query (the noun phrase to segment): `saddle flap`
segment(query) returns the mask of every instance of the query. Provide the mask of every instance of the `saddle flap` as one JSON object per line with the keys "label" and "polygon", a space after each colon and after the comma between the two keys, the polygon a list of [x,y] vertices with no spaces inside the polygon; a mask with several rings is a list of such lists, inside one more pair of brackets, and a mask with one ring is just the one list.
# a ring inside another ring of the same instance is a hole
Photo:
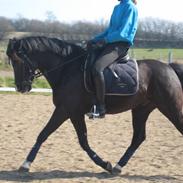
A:
{"label": "saddle flap", "polygon": [[[139,84],[138,77],[138,66],[136,61],[132,59],[127,59],[128,55],[124,58],[124,57],[119,59],[115,62],[106,68],[105,67],[104,74],[106,90],[106,95],[120,95],[122,96],[133,95],[137,92]],[[86,88],[88,92],[94,93],[94,85],[91,73],[92,65],[87,65],[87,63],[85,63],[85,70],[84,74],[85,88]],[[86,69],[89,68],[91,69]]]}
{"label": "saddle flap", "polygon": [[129,62],[123,63],[125,62],[117,62],[113,63],[110,67],[106,68],[104,72],[106,88],[106,95],[132,95],[136,93],[138,89],[138,69],[136,61],[131,59],[127,61]]}

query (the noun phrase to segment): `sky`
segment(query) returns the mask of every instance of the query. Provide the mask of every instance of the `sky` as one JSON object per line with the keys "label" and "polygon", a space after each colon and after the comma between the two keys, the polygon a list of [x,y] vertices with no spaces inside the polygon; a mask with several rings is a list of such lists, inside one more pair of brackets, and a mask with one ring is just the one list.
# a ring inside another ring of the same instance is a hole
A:
{"label": "sky", "polygon": [[[119,2],[116,0],[0,0],[0,15],[9,18],[17,18],[21,16],[29,19],[33,19],[46,20],[46,12],[49,11],[53,12],[56,17],[58,21],[72,23],[79,20],[84,21],[90,21],[94,22],[103,20],[108,21],[114,7]],[[152,17],[166,20],[170,20],[176,22],[183,22],[183,0],[136,0],[138,1],[139,19],[150,17]]]}

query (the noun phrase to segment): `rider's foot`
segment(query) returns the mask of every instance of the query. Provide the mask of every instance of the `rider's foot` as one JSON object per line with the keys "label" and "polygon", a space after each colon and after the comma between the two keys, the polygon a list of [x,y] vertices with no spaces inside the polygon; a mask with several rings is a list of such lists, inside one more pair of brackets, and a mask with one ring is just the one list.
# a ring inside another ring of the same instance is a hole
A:
{"label": "rider's foot", "polygon": [[105,109],[105,105],[96,105],[98,106],[94,105],[91,111],[89,111],[91,112],[86,115],[88,115],[90,119],[99,118],[104,118],[105,116],[106,110]]}

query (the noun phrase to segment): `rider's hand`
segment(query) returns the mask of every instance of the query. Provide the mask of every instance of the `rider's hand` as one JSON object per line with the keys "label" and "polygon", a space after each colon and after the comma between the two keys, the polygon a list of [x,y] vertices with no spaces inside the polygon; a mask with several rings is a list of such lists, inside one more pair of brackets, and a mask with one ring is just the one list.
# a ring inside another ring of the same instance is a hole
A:
{"label": "rider's hand", "polygon": [[87,48],[88,50],[95,49],[99,49],[105,46],[106,42],[104,39],[100,39],[102,40],[97,40],[99,41],[95,42],[92,40],[88,41],[87,44]]}
{"label": "rider's hand", "polygon": [[94,40],[89,40],[87,43],[87,50],[89,50],[94,49],[96,42],[92,41]]}
{"label": "rider's hand", "polygon": [[97,48],[101,48],[105,46],[106,42],[105,39],[102,39],[96,42],[96,46]]}

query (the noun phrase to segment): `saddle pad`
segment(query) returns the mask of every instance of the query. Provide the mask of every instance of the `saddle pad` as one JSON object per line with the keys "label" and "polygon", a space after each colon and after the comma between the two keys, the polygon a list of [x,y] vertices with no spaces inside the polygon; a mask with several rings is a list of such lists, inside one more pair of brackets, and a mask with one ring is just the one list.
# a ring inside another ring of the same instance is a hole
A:
{"label": "saddle pad", "polygon": [[[116,62],[107,67],[104,71],[105,84],[106,88],[106,95],[117,95],[124,96],[133,95],[137,92],[139,87],[138,74],[138,66],[136,61],[131,59],[130,59],[126,62],[124,62],[124,60]],[[87,90],[88,91],[94,93],[94,84],[91,77],[91,74],[90,74],[86,72],[85,75],[84,79],[85,81],[85,87]]]}
{"label": "saddle pad", "polygon": [[106,95],[133,95],[137,92],[139,87],[138,74],[138,66],[136,61],[131,59],[126,62],[126,63],[122,61],[123,62],[116,62],[114,63],[104,70],[105,83],[106,87]]}

